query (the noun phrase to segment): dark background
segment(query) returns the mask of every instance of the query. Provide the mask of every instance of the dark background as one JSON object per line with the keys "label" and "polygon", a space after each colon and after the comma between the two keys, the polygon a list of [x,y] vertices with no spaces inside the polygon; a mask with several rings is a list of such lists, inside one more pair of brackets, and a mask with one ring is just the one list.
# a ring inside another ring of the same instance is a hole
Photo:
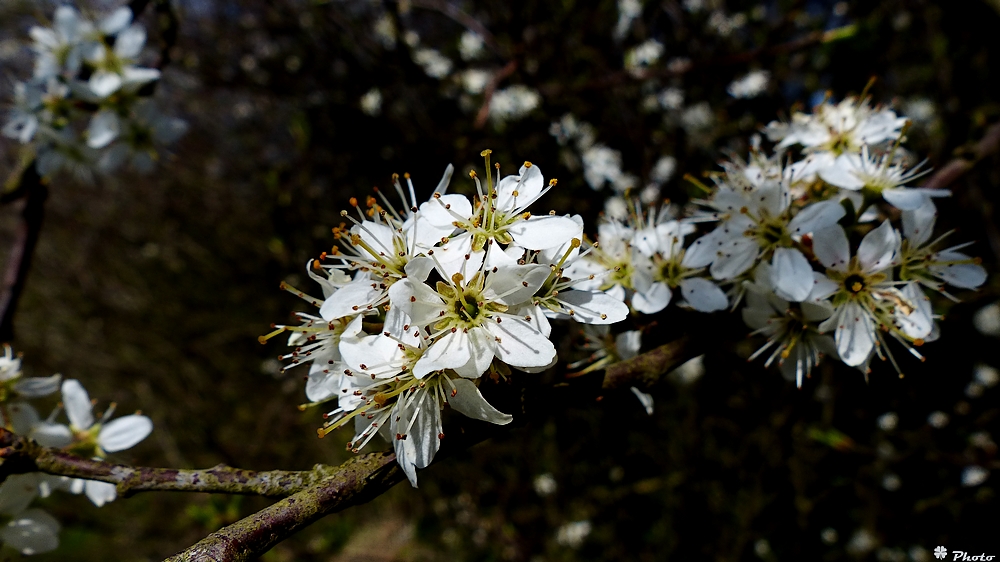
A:
{"label": "dark background", "polygon": [[[40,244],[17,319],[15,345],[29,374],[79,378],[102,407],[114,400],[123,414],[139,408],[156,422],[150,439],[115,458],[144,465],[302,469],[344,461],[346,433],[317,441],[318,411],[300,412],[303,372],[279,375],[280,337],[262,347],[255,338],[305,306],[277,286],[282,279],[319,295],[302,270],[307,259],[328,248],[346,198],[390,188],[391,173],[411,172],[420,195],[428,196],[449,161],[457,167],[454,191],[471,191],[465,173],[487,147],[509,173],[528,159],[560,183],[538,206],[595,217],[607,194],[587,187],[573,146],[561,147],[548,129],[566,113],[595,126],[598,142],[622,152],[623,169],[645,182],[659,157],[673,155],[679,169],[662,194],[681,203],[695,193],[682,176],[712,171],[729,154],[745,155],[749,137],[771,120],[820,101],[860,92],[873,76],[872,99],[915,114],[907,148],[938,168],[1000,118],[994,81],[1000,54],[1000,4],[996,0],[936,2],[647,2],[624,38],[614,39],[617,3],[558,0],[526,2],[349,2],[180,0],[180,39],[155,97],[192,127],[150,176],[122,174],[86,184],[54,177]],[[416,491],[404,484],[368,505],[326,518],[268,553],[263,560],[929,560],[934,546],[998,555],[996,445],[974,445],[971,436],[998,433],[998,388],[972,398],[965,393],[976,363],[998,365],[997,340],[972,328],[972,314],[998,298],[1000,287],[993,275],[987,286],[955,304],[935,301],[944,337],[921,348],[929,360],[921,365],[897,348],[905,379],[886,364],[876,364],[868,384],[858,371],[828,362],[799,390],[776,373],[744,360],[760,341],[749,341],[738,315],[720,313],[699,321],[719,326],[702,375],[689,383],[674,375],[653,391],[657,410],[648,417],[629,392],[594,404],[552,404],[552,414],[423,471]],[[267,503],[261,499],[143,493],[97,510],[85,498],[61,495],[39,502],[64,524],[60,549],[36,560],[158,560]],[[994,273],[1000,248],[993,212],[1000,183],[995,155],[951,186],[955,196],[940,202],[939,230],[959,228],[952,241],[978,240],[971,250]],[[499,87],[524,84],[540,92],[541,104],[519,121],[476,123],[484,96],[464,93],[456,74],[471,67],[495,71],[515,64]],[[54,10],[54,2],[5,0],[0,5],[0,73],[5,84],[31,74],[26,30]],[[455,62],[451,77],[429,78],[401,36],[408,30]],[[663,56],[643,78],[623,71],[624,52],[649,38],[664,44]],[[771,71],[770,87],[754,100],[735,99],[726,93],[728,83],[755,68]],[[463,61],[458,53],[459,35],[472,24],[488,28],[493,40],[479,60]],[[561,525],[589,519],[593,530],[577,549],[555,540]],[[652,108],[647,99],[670,86],[684,91],[683,109]],[[17,214],[0,207],[0,257],[5,260]],[[850,24],[857,24],[852,37],[828,43],[807,40],[810,34]],[[684,127],[683,112],[705,102],[713,119],[708,127]],[[962,487],[961,472],[970,463],[994,469],[981,486]],[[379,115],[363,113],[358,99],[376,86],[383,98]],[[690,319],[670,307],[659,320],[664,331],[681,330]],[[386,46],[371,29],[387,17],[401,38]],[[18,147],[1,139],[0,172],[12,170]],[[558,489],[543,497],[532,486],[540,474],[552,474]],[[899,414],[898,428],[884,432],[875,420],[887,411]],[[933,429],[926,419],[935,410],[948,414],[948,425]],[[720,16],[743,24],[720,33]],[[886,475],[898,476],[898,490],[885,488]],[[675,73],[679,59],[689,59],[690,71]]]}

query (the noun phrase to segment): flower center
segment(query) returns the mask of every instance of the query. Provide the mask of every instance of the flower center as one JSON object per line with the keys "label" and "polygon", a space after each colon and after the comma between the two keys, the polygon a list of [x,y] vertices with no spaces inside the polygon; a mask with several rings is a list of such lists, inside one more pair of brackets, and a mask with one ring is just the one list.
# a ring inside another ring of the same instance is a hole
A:
{"label": "flower center", "polygon": [[848,293],[856,295],[864,291],[866,287],[866,282],[865,278],[858,274],[853,274],[846,277],[843,282],[843,286]]}

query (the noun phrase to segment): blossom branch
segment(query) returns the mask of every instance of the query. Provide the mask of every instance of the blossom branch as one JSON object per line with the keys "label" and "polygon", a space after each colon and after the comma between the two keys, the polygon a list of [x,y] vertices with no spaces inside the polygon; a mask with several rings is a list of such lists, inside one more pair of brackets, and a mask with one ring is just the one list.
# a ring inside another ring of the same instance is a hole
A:
{"label": "blossom branch", "polygon": [[95,480],[114,484],[119,495],[125,496],[148,491],[172,491],[241,494],[268,497],[285,497],[305,489],[339,473],[338,468],[318,464],[312,470],[298,471],[275,470],[267,471],[253,471],[221,465],[207,469],[191,470],[165,468],[137,467],[83,458],[58,449],[41,446],[33,441],[0,428],[2,436],[0,453],[3,463],[0,467],[0,480],[10,474],[40,471],[49,474]]}
{"label": "blossom branch", "polygon": [[373,499],[404,479],[403,471],[399,468],[393,453],[382,452],[359,455],[343,464],[331,475],[300,491],[256,513],[223,528],[174,556],[168,558],[163,562],[241,562],[255,559],[278,543],[324,516]]}
{"label": "blossom branch", "polygon": [[689,360],[705,352],[705,340],[685,336],[665,344],[630,359],[613,364],[606,369],[603,381],[603,390],[610,390],[626,389],[631,386],[636,386],[643,390],[647,389],[655,384],[662,375],[674,369]]}

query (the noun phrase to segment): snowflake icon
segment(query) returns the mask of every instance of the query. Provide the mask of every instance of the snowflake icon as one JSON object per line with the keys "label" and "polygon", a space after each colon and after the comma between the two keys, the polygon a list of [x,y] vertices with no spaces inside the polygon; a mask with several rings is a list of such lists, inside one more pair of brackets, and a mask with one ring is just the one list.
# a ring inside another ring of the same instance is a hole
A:
{"label": "snowflake icon", "polygon": [[944,559],[947,555],[948,551],[945,547],[941,546],[937,546],[934,550],[934,556],[938,559]]}

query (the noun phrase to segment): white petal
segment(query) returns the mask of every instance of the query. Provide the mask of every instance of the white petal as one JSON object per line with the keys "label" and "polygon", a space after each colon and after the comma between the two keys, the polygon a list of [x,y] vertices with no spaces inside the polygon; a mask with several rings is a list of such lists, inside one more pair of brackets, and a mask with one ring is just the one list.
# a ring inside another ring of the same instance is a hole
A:
{"label": "white petal", "polygon": [[434,269],[435,265],[433,259],[425,256],[418,256],[409,260],[404,267],[404,271],[408,277],[420,282],[422,282],[426,280],[430,272]]}
{"label": "white petal", "polygon": [[[987,280],[987,272],[981,265],[974,263],[961,263],[950,265],[937,265],[932,263],[928,266],[931,272],[949,284],[959,288],[974,289],[982,285]],[[946,250],[935,254],[933,258],[935,262],[946,262],[963,261],[970,262],[972,258],[959,252]]]}
{"label": "white petal", "polygon": [[109,483],[89,480],[85,484],[85,495],[93,502],[95,506],[99,507],[116,499],[116,489],[114,485]]}
{"label": "white petal", "polygon": [[122,71],[122,87],[129,91],[133,91],[146,84],[160,78],[160,71],[156,69],[131,66],[127,66]]}
{"label": "white petal", "polygon": [[153,428],[152,420],[146,416],[133,414],[115,419],[104,425],[100,431],[98,438],[98,443],[104,451],[111,453],[128,449],[145,439],[151,432]]}
{"label": "white petal", "polygon": [[320,316],[328,322],[351,315],[363,312],[379,294],[379,290],[372,286],[374,282],[369,279],[354,280],[349,284],[339,289],[330,297],[326,299],[320,309]]}
{"label": "white petal", "polygon": [[141,51],[146,41],[146,33],[144,29],[141,25],[133,25],[120,33],[115,40],[114,51],[117,56],[124,59],[133,59],[137,57]]}
{"label": "white petal", "polygon": [[538,264],[519,265],[499,267],[495,273],[491,273],[488,279],[490,285],[482,294],[487,301],[492,301],[511,306],[516,306],[529,300],[547,279],[551,271],[550,266]]}
{"label": "white petal", "polygon": [[447,333],[431,344],[414,366],[413,373],[415,377],[422,378],[433,371],[447,369],[453,369],[465,365],[471,359],[471,344],[469,335],[460,331]]}
{"label": "white petal", "polygon": [[[665,283],[659,282],[651,284],[648,290],[644,292],[635,292],[632,298],[631,303],[632,307],[639,312],[646,314],[654,314],[664,309],[670,303],[672,296],[672,290]],[[614,295],[608,295],[612,298],[616,298]]]}
{"label": "white petal", "polygon": [[420,205],[419,210],[420,215],[432,225],[443,227],[450,226],[454,228],[452,223],[458,220],[467,220],[472,216],[473,208],[467,196],[456,194],[443,195],[439,198],[433,198],[429,201]]}
{"label": "white petal", "polygon": [[896,253],[898,245],[898,235],[887,219],[877,228],[868,233],[862,240],[857,252],[858,260],[865,271],[870,273],[882,270],[891,265]]}
{"label": "white petal", "polygon": [[680,286],[682,294],[689,304],[696,310],[703,312],[712,312],[724,309],[728,307],[728,299],[723,291],[714,283],[706,279],[700,278],[689,278],[681,281]]}
{"label": "white petal", "polygon": [[839,155],[832,165],[819,170],[818,174],[824,181],[835,186],[850,190],[859,190],[865,186],[864,182],[855,173],[856,170],[860,170],[862,165],[860,154],[851,153]]}
{"label": "white petal", "polygon": [[39,480],[36,472],[26,474],[15,474],[8,476],[0,486],[0,514],[7,515],[16,515],[24,511],[39,494],[38,490]]}
{"label": "white petal", "polygon": [[456,387],[456,392],[447,398],[448,404],[456,411],[468,417],[500,425],[505,425],[511,422],[513,418],[511,415],[500,412],[486,401],[474,383],[464,379],[455,379],[450,382]]}
{"label": "white petal", "polygon": [[454,368],[455,372],[463,377],[472,379],[479,378],[489,367],[496,355],[496,346],[493,335],[484,326],[470,328],[468,332],[469,348],[469,360],[464,364]]}
{"label": "white petal", "polygon": [[622,321],[628,316],[629,308],[622,302],[602,292],[594,291],[567,290],[559,293],[557,300],[563,303],[565,307],[573,311],[572,318],[578,322],[589,324],[610,324]]}
{"label": "white petal", "polygon": [[[311,365],[309,374],[306,383],[306,396],[312,402],[320,402],[338,394],[342,390],[341,380],[343,376],[343,368],[347,368],[345,363],[336,363],[333,365],[319,365],[315,364]],[[334,367],[344,367],[337,371],[332,370]]]}
{"label": "white petal", "polygon": [[836,225],[815,232],[813,238],[813,249],[816,257],[825,268],[841,271],[845,271],[851,256],[848,240],[846,234],[841,226]]}
{"label": "white petal", "polygon": [[103,148],[115,140],[118,136],[120,132],[120,122],[117,113],[112,110],[105,109],[95,113],[89,124],[88,130],[87,145],[93,148]]}
{"label": "white petal", "polygon": [[772,283],[778,296],[789,301],[798,302],[804,301],[810,294],[815,284],[812,267],[806,258],[799,250],[792,248],[777,248],[774,252],[771,271]]}
{"label": "white petal", "polygon": [[835,337],[838,353],[844,363],[850,366],[857,366],[867,361],[874,347],[874,331],[875,327],[872,321],[857,303],[849,302],[837,317],[840,323],[836,327]]}
{"label": "white petal", "polygon": [[707,266],[713,262],[716,256],[715,250],[722,232],[720,228],[717,229],[708,234],[702,236],[695,240],[687,249],[684,257],[681,264],[689,268],[699,268]]}
{"label": "white petal", "polygon": [[930,197],[944,197],[952,195],[949,190],[939,189],[913,188],[890,188],[882,190],[882,195],[885,200],[894,206],[905,211],[918,210]]}
{"label": "white petal", "polygon": [[73,437],[71,429],[63,424],[48,422],[42,422],[32,427],[31,431],[26,434],[42,446],[61,448],[73,443]]}
{"label": "white petal", "polygon": [[902,222],[903,232],[906,238],[910,241],[911,247],[921,247],[929,240],[932,234],[937,214],[936,207],[931,199],[927,198],[921,206],[915,210],[902,212]]}
{"label": "white petal", "polygon": [[639,330],[631,330],[618,334],[615,338],[615,351],[619,358],[623,360],[630,359],[638,355],[641,348],[642,332]]}
{"label": "white petal", "polygon": [[94,423],[90,398],[83,386],[76,379],[68,379],[63,382],[62,387],[62,398],[65,410],[72,426],[78,430],[85,430],[90,428]]}
{"label": "white petal", "polygon": [[901,289],[900,294],[913,308],[909,313],[901,307],[897,306],[895,312],[896,319],[904,333],[912,339],[923,339],[930,335],[933,329],[933,318],[929,299],[923,293],[917,283],[909,283]]}
{"label": "white petal", "polygon": [[59,524],[52,516],[35,507],[20,514],[0,529],[0,540],[25,555],[29,555],[52,551],[58,547],[58,538]]}
{"label": "white petal", "polygon": [[408,401],[401,416],[400,424],[396,428],[402,433],[408,425],[410,430],[405,432],[406,440],[412,442],[414,447],[412,462],[416,468],[424,468],[429,466],[440,447],[440,440],[439,436],[442,432],[441,411],[437,400],[429,391],[420,392]]}
{"label": "white petal", "polygon": [[803,235],[832,226],[847,213],[838,200],[828,200],[814,203],[804,208],[789,222],[788,229],[794,235]]}
{"label": "white petal", "polygon": [[117,9],[98,23],[99,30],[105,35],[115,35],[127,27],[132,21],[132,11],[127,7],[124,6]]}
{"label": "white petal", "polygon": [[633,386],[630,389],[640,402],[648,416],[649,415],[653,415],[654,411],[654,402],[652,396],[639,390],[639,389]]}
{"label": "white petal", "polygon": [[560,246],[578,234],[579,226],[570,216],[564,216],[542,215],[543,216],[533,216],[525,220],[520,220],[508,227],[507,231],[513,238],[516,244],[529,250],[540,250]]}
{"label": "white petal", "polygon": [[714,279],[726,280],[735,278],[750,269],[758,259],[758,245],[755,239],[741,235],[725,242],[716,248],[716,257],[709,269]]}
{"label": "white petal", "polygon": [[23,397],[28,398],[33,398],[45,396],[54,393],[58,391],[60,387],[61,375],[56,374],[48,377],[31,377],[23,378],[16,383],[14,388],[17,393]]}
{"label": "white petal", "polygon": [[120,88],[122,84],[122,78],[116,73],[110,72],[103,70],[97,70],[91,76],[88,82],[89,87],[94,94],[100,98],[106,98]]}
{"label": "white petal", "polygon": [[818,272],[814,272],[814,285],[807,300],[815,302],[823,301],[839,289],[840,285],[827,277],[823,274]]}
{"label": "white petal", "polygon": [[403,470],[412,486],[416,489],[417,485],[416,467],[414,461],[416,454],[416,450],[415,441],[411,439],[396,439],[395,435],[400,434],[404,431],[409,420],[404,421],[401,416],[392,416],[390,424],[390,432],[395,454],[397,458],[397,462]]}
{"label": "white petal", "polygon": [[440,313],[444,306],[443,301],[439,294],[424,283],[414,282],[409,279],[404,279],[393,284],[389,289],[388,293],[392,307],[397,307],[409,317],[414,325],[422,327],[437,321]]}
{"label": "white petal", "polygon": [[539,367],[548,365],[556,355],[556,351],[551,341],[536,330],[530,324],[520,319],[506,318],[501,322],[489,322],[485,325],[495,338],[501,340],[496,343],[496,356],[512,367]]}
{"label": "white petal", "polygon": [[[504,211],[514,211],[522,208],[539,195],[544,187],[544,178],[538,166],[521,166],[518,176],[508,176],[503,178],[497,187],[497,198],[495,204],[497,209]],[[512,194],[516,191],[518,193],[516,197]]]}
{"label": "white petal", "polygon": [[[377,257],[394,257],[395,252],[394,241],[394,230],[388,226],[370,221],[365,221],[360,225],[355,225],[351,228],[350,232],[359,236],[361,239],[371,250],[358,248],[367,259],[368,256]],[[371,255],[371,251],[375,251],[375,255]]]}

